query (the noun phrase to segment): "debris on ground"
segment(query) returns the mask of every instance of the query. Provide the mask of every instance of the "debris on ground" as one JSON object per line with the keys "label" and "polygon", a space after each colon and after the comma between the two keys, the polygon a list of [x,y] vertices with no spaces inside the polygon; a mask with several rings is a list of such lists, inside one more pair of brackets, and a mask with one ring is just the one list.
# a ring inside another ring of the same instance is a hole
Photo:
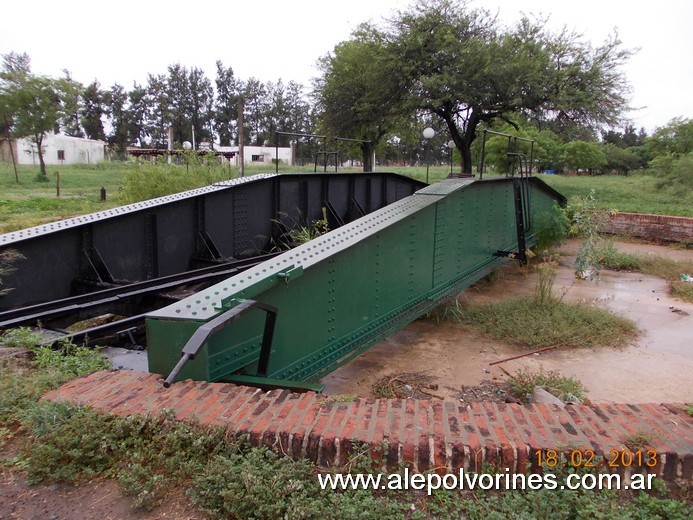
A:
{"label": "debris on ground", "polygon": [[439,388],[438,384],[432,382],[436,377],[418,372],[412,373],[400,373],[386,376],[380,379],[373,384],[373,391],[376,396],[384,398],[412,398],[419,399],[441,398],[445,397],[436,393]]}
{"label": "debris on ground", "polygon": [[683,316],[689,316],[689,313],[681,309],[673,307],[674,306],[669,306],[671,312],[679,314]]}
{"label": "debris on ground", "polygon": [[503,381],[482,380],[479,385],[466,385],[462,386],[461,390],[456,390],[455,398],[464,404],[469,404],[475,402],[518,403],[519,401],[514,395],[507,383]]}

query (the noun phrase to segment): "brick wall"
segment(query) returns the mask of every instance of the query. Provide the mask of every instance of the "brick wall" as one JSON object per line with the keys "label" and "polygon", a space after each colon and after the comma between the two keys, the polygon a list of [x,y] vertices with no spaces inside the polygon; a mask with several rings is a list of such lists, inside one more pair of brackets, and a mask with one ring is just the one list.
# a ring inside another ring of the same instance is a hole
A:
{"label": "brick wall", "polygon": [[632,213],[622,213],[618,212],[609,217],[603,229],[606,233],[648,239],[658,241],[674,242],[693,241],[693,218],[659,215]]}
{"label": "brick wall", "polygon": [[[222,426],[239,435],[245,435],[254,446],[266,446],[294,458],[306,458],[326,467],[345,465],[355,446],[368,446],[374,460],[393,470],[403,463],[418,471],[434,470],[442,473],[461,469],[481,471],[486,464],[523,473],[528,462],[536,472],[536,450],[560,450],[573,449],[590,450],[597,456],[608,456],[611,450],[626,450],[627,437],[641,433],[648,435],[658,455],[656,467],[646,469],[669,481],[693,483],[693,419],[680,404],[604,404],[558,407],[539,404],[530,405],[479,403],[468,406],[452,400],[376,399],[359,398],[349,402],[339,402],[311,392],[301,394],[283,390],[265,391],[231,384],[183,381],[164,389],[160,375],[125,371],[103,371],[70,382],[46,395],[46,399],[89,406],[121,415],[156,413],[166,408],[171,408],[179,420],[198,420],[205,424]],[[636,469],[620,468],[626,472]]]}

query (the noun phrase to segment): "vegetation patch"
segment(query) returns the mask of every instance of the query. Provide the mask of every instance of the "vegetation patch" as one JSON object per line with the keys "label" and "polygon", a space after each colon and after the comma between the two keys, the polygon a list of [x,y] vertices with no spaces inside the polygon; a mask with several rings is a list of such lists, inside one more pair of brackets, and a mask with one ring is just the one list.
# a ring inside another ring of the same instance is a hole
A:
{"label": "vegetation patch", "polygon": [[550,346],[562,346],[570,348],[600,346],[625,346],[637,333],[637,326],[628,319],[618,316],[606,309],[591,307],[586,304],[558,302],[547,305],[537,305],[530,299],[513,299],[503,302],[478,305],[461,305],[450,312],[453,320],[473,330],[496,340],[529,348],[540,348]]}
{"label": "vegetation patch", "polygon": [[[0,374],[0,444],[5,445],[14,438],[15,456],[0,461],[5,468],[25,472],[30,482],[66,481],[78,484],[94,477],[116,478],[136,507],[151,509],[166,500],[181,500],[180,489],[187,489],[187,495],[194,504],[213,518],[235,519],[258,518],[360,518],[364,519],[493,518],[593,517],[606,518],[686,518],[689,505],[683,500],[678,500],[662,485],[647,493],[573,490],[511,491],[435,491],[431,497],[400,490],[322,489],[317,477],[337,473],[371,473],[387,480],[391,474],[381,473],[371,457],[369,447],[355,446],[349,461],[341,468],[319,468],[307,460],[294,461],[266,448],[253,448],[221,428],[177,421],[170,410],[154,416],[134,416],[123,418],[98,412],[92,409],[39,400],[45,391],[68,379],[103,366],[103,358],[96,352],[74,347],[49,352],[33,344],[37,337],[29,331],[22,330],[2,338],[14,347],[26,347],[36,354],[33,360],[6,358]],[[381,449],[386,456],[387,445]]]}
{"label": "vegetation patch", "polygon": [[531,395],[536,387],[542,387],[548,392],[564,402],[582,403],[587,398],[586,390],[580,381],[572,377],[564,376],[556,371],[544,371],[543,368],[538,371],[534,371],[527,369],[520,369],[509,377],[507,381],[511,389],[518,399],[524,402],[529,402],[528,396]]}

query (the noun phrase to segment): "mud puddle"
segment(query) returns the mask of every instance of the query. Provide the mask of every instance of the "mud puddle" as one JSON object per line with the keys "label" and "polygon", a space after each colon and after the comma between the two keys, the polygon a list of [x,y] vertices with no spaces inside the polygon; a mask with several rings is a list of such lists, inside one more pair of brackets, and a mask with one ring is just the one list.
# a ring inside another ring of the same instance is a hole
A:
{"label": "mud puddle", "polygon": [[[325,393],[378,397],[378,382],[404,374],[416,373],[427,377],[428,385],[436,385],[436,397],[467,400],[475,393],[469,389],[503,390],[507,375],[523,368],[553,370],[578,379],[587,387],[589,399],[594,402],[693,402],[693,305],[669,297],[667,283],[661,279],[640,274],[604,270],[594,280],[576,280],[573,271],[574,254],[580,243],[572,240],[563,248],[554,288],[558,295],[565,291],[564,301],[581,302],[609,309],[636,322],[642,333],[629,346],[619,349],[608,347],[566,350],[560,348],[493,365],[489,364],[528,352],[518,347],[501,343],[470,333],[455,323],[421,318],[324,378]],[[459,295],[473,303],[499,301],[505,298],[532,294],[537,277],[509,264],[503,269],[501,279],[492,283],[480,282]],[[648,244],[616,243],[618,250],[680,259],[693,257],[693,252]]]}

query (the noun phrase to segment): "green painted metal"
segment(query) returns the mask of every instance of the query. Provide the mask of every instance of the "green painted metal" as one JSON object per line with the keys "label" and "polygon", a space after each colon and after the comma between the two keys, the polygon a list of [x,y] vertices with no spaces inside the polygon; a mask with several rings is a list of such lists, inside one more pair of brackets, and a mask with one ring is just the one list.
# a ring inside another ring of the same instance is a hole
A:
{"label": "green painted metal", "polygon": [[[182,349],[197,327],[245,299],[253,299],[278,308],[267,378],[293,382],[314,381],[435,307],[443,299],[459,292],[508,260],[497,252],[517,250],[516,210],[512,177],[492,180],[451,179],[423,188],[413,195],[385,207],[177,303],[149,315],[147,319],[147,343],[150,371],[167,375],[180,358]],[[204,348],[183,369],[178,378],[214,381],[234,375],[255,376],[264,326],[264,312],[253,310],[210,338]],[[528,188],[523,190],[530,213],[526,220],[526,245],[534,244],[533,220],[555,202],[564,202],[563,197],[538,179],[529,177],[521,180]]]}

